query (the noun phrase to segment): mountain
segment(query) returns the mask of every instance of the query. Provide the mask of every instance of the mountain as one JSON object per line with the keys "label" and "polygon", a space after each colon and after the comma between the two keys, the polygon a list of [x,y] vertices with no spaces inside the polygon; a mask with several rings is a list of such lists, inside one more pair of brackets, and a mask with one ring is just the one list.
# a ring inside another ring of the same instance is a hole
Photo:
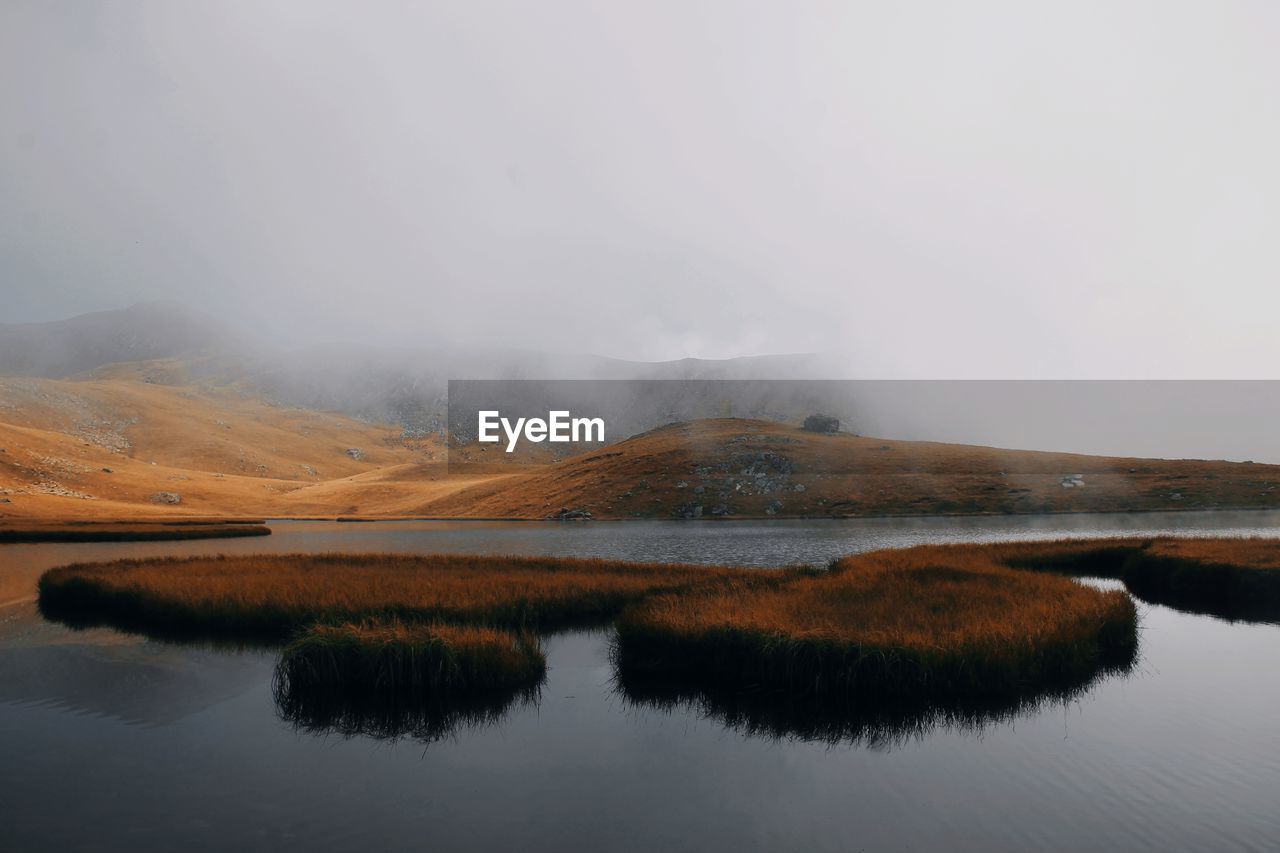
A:
{"label": "mountain", "polygon": [[422,504],[413,514],[488,517],[541,518],[567,510],[586,510],[595,518],[827,517],[1137,511],[1181,509],[1280,507],[1280,466],[1197,460],[1160,460],[1046,452],[808,432],[793,424],[734,418],[668,425],[601,449],[483,483]]}
{"label": "mountain", "polygon": [[1098,457],[806,432],[795,425],[747,419],[716,419],[669,425],[563,461],[519,466],[447,466],[438,441],[408,442],[392,427],[209,392],[115,381],[81,383],[23,379],[0,382],[0,401],[19,400],[15,408],[0,408],[0,518],[144,518],[181,516],[546,518],[566,509],[605,518],[825,517],[1280,507],[1280,466],[1243,463]]}
{"label": "mountain", "polygon": [[63,378],[112,364],[164,359],[210,351],[231,352],[244,343],[244,337],[211,316],[174,302],[163,301],[138,304],[124,309],[91,313],[53,322],[16,324],[0,324],[0,375]]}
{"label": "mountain", "polygon": [[367,421],[397,424],[408,438],[444,434],[449,379],[652,379],[675,380],[801,378],[823,375],[820,357],[809,355],[760,356],[723,360],[688,359],[649,363],[586,355],[556,354],[502,347],[381,347],[348,343],[327,343],[286,350],[175,302],[155,302],[53,322],[0,325],[0,376],[139,381],[159,385],[200,387],[258,397],[275,404],[342,413]]}

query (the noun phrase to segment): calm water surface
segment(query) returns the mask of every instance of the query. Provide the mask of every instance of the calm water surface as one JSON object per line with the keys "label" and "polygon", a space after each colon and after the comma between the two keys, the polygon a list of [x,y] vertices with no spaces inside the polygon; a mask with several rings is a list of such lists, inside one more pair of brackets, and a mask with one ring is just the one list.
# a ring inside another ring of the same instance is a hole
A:
{"label": "calm water surface", "polygon": [[[434,744],[302,733],[277,717],[271,691],[272,653],[232,653],[149,642],[104,630],[76,633],[42,621],[26,602],[0,611],[0,850],[644,850],[1273,850],[1280,847],[1280,720],[1280,627],[1234,623],[1143,605],[1142,660],[1135,674],[1105,680],[1075,702],[1054,704],[974,731],[934,728],[902,741],[828,744],[749,736],[692,710],[665,711],[628,702],[613,686],[607,632],[563,634],[547,640],[550,674],[537,705],[517,705],[493,725],[463,729]],[[275,523],[272,538],[202,542],[0,546],[0,572],[29,574],[68,561],[174,553],[363,550],[554,554],[770,565],[821,561],[853,551],[921,543],[1149,532],[1280,536],[1280,514],[1212,514],[815,522],[512,524],[422,522],[358,523]]]}

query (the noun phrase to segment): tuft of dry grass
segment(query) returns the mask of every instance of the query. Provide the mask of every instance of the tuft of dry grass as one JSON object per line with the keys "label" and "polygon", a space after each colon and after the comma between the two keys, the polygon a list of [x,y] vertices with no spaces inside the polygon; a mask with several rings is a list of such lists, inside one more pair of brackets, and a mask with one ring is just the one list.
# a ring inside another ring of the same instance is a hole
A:
{"label": "tuft of dry grass", "polygon": [[612,618],[625,606],[653,593],[753,575],[751,570],[686,565],[559,558],[446,555],[340,554],[296,554],[145,559],[71,565],[47,571],[38,582],[40,608],[46,616],[78,626],[103,624],[153,635],[275,642],[285,640],[313,624],[392,619],[414,622],[445,622],[542,629]]}
{"label": "tuft of dry grass", "polygon": [[1054,685],[1078,682],[1113,663],[1131,661],[1136,647],[1136,611],[1125,592],[1096,590],[1056,575],[1015,570],[996,560],[990,546],[925,546],[853,556],[835,562],[824,577],[793,576],[772,584],[732,579],[716,587],[657,595],[627,610],[619,621],[615,656],[622,671],[692,678],[717,684],[782,690],[794,695],[827,694],[863,697],[1012,696]]}
{"label": "tuft of dry grass", "polygon": [[0,525],[0,543],[75,542],[155,541],[266,536],[272,531],[260,521],[186,519],[165,521],[105,522],[79,520],[63,521],[6,521]]}
{"label": "tuft of dry grass", "polygon": [[993,554],[1013,567],[1094,575],[1122,580],[1130,592],[1145,601],[1187,611],[1255,621],[1280,621],[1280,540],[1263,538],[1116,538],[1103,540],[1015,543],[993,546]]}
{"label": "tuft of dry grass", "polygon": [[1123,568],[1122,577],[1127,587],[1140,598],[1186,610],[1230,618],[1260,621],[1280,621],[1280,544],[1276,540],[1252,539],[1174,539],[1158,540],[1131,556]]}
{"label": "tuft of dry grass", "polygon": [[538,703],[541,688],[471,691],[447,691],[409,697],[387,692],[368,694],[339,685],[333,689],[314,690],[296,689],[280,671],[282,660],[277,669],[274,694],[277,716],[298,730],[311,734],[396,740],[407,737],[429,744],[453,736],[461,731],[478,729],[499,723],[514,706]]}
{"label": "tuft of dry grass", "polygon": [[1207,566],[1228,566],[1239,569],[1266,571],[1280,571],[1280,540],[1255,537],[1245,538],[1167,538],[1154,540],[1143,550],[1144,556],[1154,559],[1174,559],[1197,563]]}
{"label": "tuft of dry grass", "polygon": [[387,621],[318,625],[309,628],[285,647],[277,668],[277,689],[291,692],[356,689],[367,695],[389,694],[412,697],[453,690],[492,691],[535,687],[545,677],[546,659],[535,637],[487,627]]}

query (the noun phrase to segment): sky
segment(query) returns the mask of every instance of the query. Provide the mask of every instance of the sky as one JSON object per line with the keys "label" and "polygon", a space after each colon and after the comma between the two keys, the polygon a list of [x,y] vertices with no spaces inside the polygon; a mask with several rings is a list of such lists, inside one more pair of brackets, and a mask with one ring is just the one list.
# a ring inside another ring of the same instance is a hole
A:
{"label": "sky", "polygon": [[296,344],[315,341],[512,346],[648,360],[818,351],[832,353],[840,375],[887,378],[1277,378],[1280,361],[1280,97],[1280,6],[1272,2],[871,3],[853,2],[357,2],[4,0],[0,12],[0,322],[42,321],[159,298],[177,299]]}

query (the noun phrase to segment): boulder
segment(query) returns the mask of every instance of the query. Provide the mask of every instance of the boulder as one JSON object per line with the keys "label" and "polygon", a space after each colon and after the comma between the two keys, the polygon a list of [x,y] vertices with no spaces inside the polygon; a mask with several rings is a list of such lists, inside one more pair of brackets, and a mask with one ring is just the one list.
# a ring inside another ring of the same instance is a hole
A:
{"label": "boulder", "polygon": [[695,518],[700,518],[703,513],[703,508],[701,504],[695,502],[685,504],[676,508],[672,511],[672,515],[678,518],[690,519]]}
{"label": "boulder", "polygon": [[577,521],[592,520],[592,515],[588,510],[582,509],[571,509],[566,507],[561,509],[557,512],[546,517],[549,519],[563,521]]}
{"label": "boulder", "polygon": [[833,416],[817,413],[810,415],[804,419],[802,426],[802,430],[817,433],[834,433],[839,431],[840,425],[839,419]]}

